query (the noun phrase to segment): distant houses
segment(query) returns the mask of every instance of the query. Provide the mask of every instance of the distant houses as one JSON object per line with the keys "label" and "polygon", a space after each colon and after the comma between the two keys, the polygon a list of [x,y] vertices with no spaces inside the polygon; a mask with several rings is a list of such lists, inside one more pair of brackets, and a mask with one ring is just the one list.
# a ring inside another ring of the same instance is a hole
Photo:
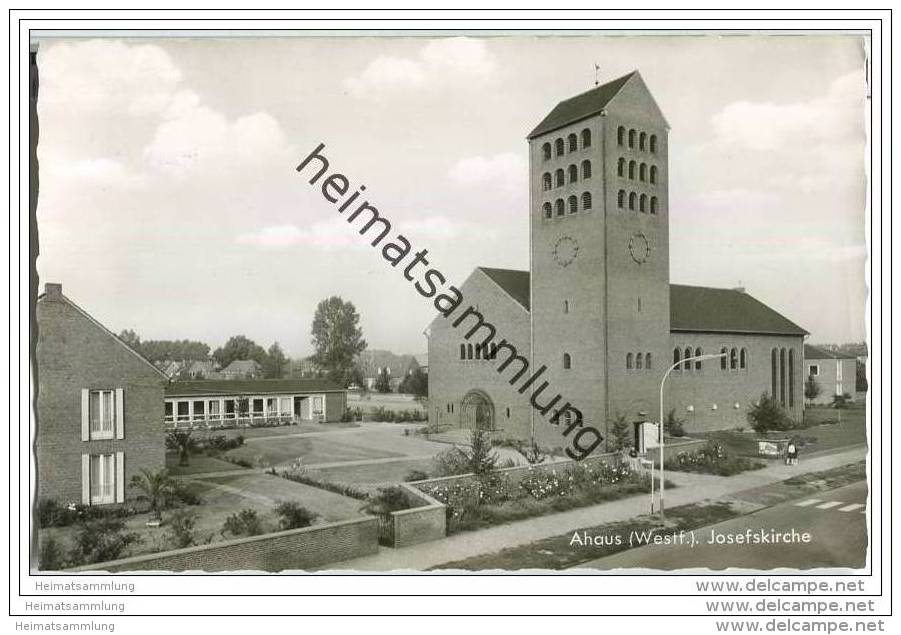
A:
{"label": "distant houses", "polygon": [[820,387],[820,391],[816,398],[808,400],[814,404],[831,404],[835,396],[841,396],[847,394],[854,398],[856,391],[856,377],[858,358],[851,352],[844,352],[837,350],[828,350],[824,348],[805,344],[804,349],[805,371],[807,377],[812,377]]}
{"label": "distant houses", "polygon": [[262,377],[262,367],[256,360],[235,360],[220,370],[219,374],[221,378],[227,380],[250,379],[257,379]]}

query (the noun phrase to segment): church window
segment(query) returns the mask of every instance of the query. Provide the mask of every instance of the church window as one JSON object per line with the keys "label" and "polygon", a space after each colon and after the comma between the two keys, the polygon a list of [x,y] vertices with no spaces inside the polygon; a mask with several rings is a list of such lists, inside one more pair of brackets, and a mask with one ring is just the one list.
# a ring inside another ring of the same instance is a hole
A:
{"label": "church window", "polygon": [[636,169],[637,165],[635,161],[630,161],[629,164],[628,177],[630,180],[634,180],[636,175]]}
{"label": "church window", "polygon": [[789,399],[788,404],[790,408],[794,407],[794,382],[795,377],[794,368],[794,349],[789,349],[788,358],[788,383]]}
{"label": "church window", "polygon": [[591,209],[592,205],[592,198],[590,192],[584,192],[582,195],[582,206],[583,210],[587,210]]}
{"label": "church window", "polygon": [[636,132],[634,129],[630,129],[629,132],[628,144],[629,148],[635,148],[636,142]]}
{"label": "church window", "polygon": [[727,370],[727,359],[728,351],[726,347],[722,347],[720,353],[722,356],[720,360],[721,370]]}
{"label": "church window", "polygon": [[647,164],[645,163],[641,163],[639,169],[639,180],[643,182],[647,180]]}
{"label": "church window", "polygon": [[730,363],[730,369],[735,371],[738,367],[738,352],[736,348],[731,348],[729,357]]}
{"label": "church window", "polygon": [[645,366],[648,370],[652,369],[652,357],[651,353],[646,353],[645,358]]}
{"label": "church window", "polygon": [[636,207],[636,197],[637,197],[636,193],[632,192],[629,195],[629,210],[633,210],[634,211]]}
{"label": "church window", "polygon": [[620,177],[625,177],[626,165],[626,160],[623,158],[619,158],[617,166],[617,175]]}
{"label": "church window", "polygon": [[563,356],[563,368],[566,369],[571,369],[571,357],[569,353],[564,353]]}
{"label": "church window", "polygon": [[573,195],[568,198],[569,213],[574,214],[578,212],[578,201],[577,196]]}
{"label": "church window", "polygon": [[587,148],[591,146],[591,134],[590,130],[586,128],[582,130],[581,135],[582,147]]}
{"label": "church window", "polygon": [[626,354],[626,368],[627,369],[631,370],[633,366],[633,354],[631,352]]}
{"label": "church window", "polygon": [[673,358],[674,370],[678,371],[680,368],[681,355],[681,351],[678,347],[673,350]]}
{"label": "church window", "polygon": [[471,343],[467,345],[467,359],[472,360],[473,358],[473,346]]}
{"label": "church window", "polygon": [[617,200],[617,204],[619,208],[624,208],[625,202],[625,194],[626,194],[624,190],[620,190],[618,191]]}
{"label": "church window", "polygon": [[658,171],[656,166],[652,165],[649,170],[649,182],[652,184],[656,184],[657,180],[657,173]]}
{"label": "church window", "polygon": [[556,216],[563,216],[565,212],[565,207],[563,199],[557,199],[555,202],[555,208]]}
{"label": "church window", "polygon": [[466,357],[466,345],[462,343],[460,345],[460,359],[465,361]]}
{"label": "church window", "polygon": [[511,412],[510,407],[506,407],[505,412],[506,418],[509,419],[511,415]]}
{"label": "church window", "polygon": [[657,151],[657,136],[652,134],[649,139],[649,149],[651,153],[656,153]]}
{"label": "church window", "polygon": [[[699,371],[702,370],[702,361],[699,359],[695,361],[695,370]],[[702,349],[698,346],[695,350],[695,355],[696,357],[700,357],[703,353]]]}
{"label": "church window", "polygon": [[641,353],[637,353],[635,361],[635,365],[637,370],[642,370],[643,368],[643,361],[644,363],[643,354]]}
{"label": "church window", "polygon": [[656,215],[659,209],[658,203],[658,199],[656,196],[652,196],[650,200],[650,213]]}
{"label": "church window", "polygon": [[582,163],[582,179],[588,179],[592,177],[591,162],[588,160],[584,160]]}
{"label": "church window", "polygon": [[547,202],[546,201],[543,205],[543,210],[545,218],[550,219],[552,216],[552,207],[551,203]]}
{"label": "church window", "polygon": [[558,138],[555,142],[555,156],[562,156],[564,153],[564,142],[562,138]]}
{"label": "church window", "polygon": [[775,348],[771,351],[771,388],[772,398],[775,400],[777,397],[777,352]]}
{"label": "church window", "polygon": [[786,404],[786,353],[784,347],[780,351],[779,369],[780,371],[780,404],[784,407]]}
{"label": "church window", "polygon": [[692,357],[692,352],[691,348],[686,348],[684,352],[683,365],[683,370],[691,370],[692,366],[691,361],[685,361]]}
{"label": "church window", "polygon": [[551,189],[552,185],[552,178],[550,173],[544,173],[542,177],[542,182],[543,190],[547,191]]}
{"label": "church window", "polygon": [[617,146],[623,146],[625,142],[625,137],[626,131],[624,127],[620,126],[617,131]]}
{"label": "church window", "polygon": [[578,148],[578,143],[577,136],[573,133],[568,136],[567,143],[568,141],[568,152],[575,152]]}
{"label": "church window", "polygon": [[544,160],[550,160],[552,155],[551,145],[550,143],[544,143],[542,147],[543,157]]}
{"label": "church window", "polygon": [[564,300],[563,309],[564,314],[568,314],[570,311],[570,305],[569,300]]}
{"label": "church window", "polygon": [[748,357],[746,348],[742,348],[740,351],[740,369],[747,369],[748,365],[748,361],[747,357]]}
{"label": "church window", "polygon": [[641,194],[639,200],[639,209],[642,213],[647,211],[647,195],[643,194]]}
{"label": "church window", "polygon": [[573,164],[568,167],[568,179],[570,183],[575,183],[578,179],[578,170],[577,166]]}
{"label": "church window", "polygon": [[565,174],[563,169],[557,169],[555,172],[555,184],[558,188],[565,184]]}
{"label": "church window", "polygon": [[643,151],[645,150],[646,146],[647,136],[645,132],[641,132],[639,136],[639,149]]}

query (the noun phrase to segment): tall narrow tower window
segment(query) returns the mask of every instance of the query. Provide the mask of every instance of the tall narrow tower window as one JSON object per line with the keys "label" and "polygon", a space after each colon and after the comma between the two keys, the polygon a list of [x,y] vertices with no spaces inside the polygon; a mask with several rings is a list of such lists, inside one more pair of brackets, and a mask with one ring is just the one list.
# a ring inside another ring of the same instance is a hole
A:
{"label": "tall narrow tower window", "polygon": [[574,214],[578,212],[578,201],[577,196],[573,195],[568,198],[568,205],[570,214]]}
{"label": "tall narrow tower window", "polygon": [[573,165],[568,166],[568,179],[570,183],[575,183],[578,179],[578,170],[577,166],[573,164]]}
{"label": "tall narrow tower window", "polygon": [[563,216],[565,212],[565,205],[563,199],[557,199],[555,202],[555,210],[556,216]]}
{"label": "tall narrow tower window", "polygon": [[582,195],[582,206],[583,210],[591,209],[592,205],[592,198],[590,192],[584,192]]}
{"label": "tall narrow tower window", "polygon": [[639,204],[639,210],[642,212],[647,212],[647,195],[643,194],[640,195]]}
{"label": "tall narrow tower window", "polygon": [[657,151],[657,136],[652,134],[649,139],[649,148],[651,153],[656,153]]}
{"label": "tall narrow tower window", "polygon": [[584,160],[581,165],[582,165],[582,179],[588,179],[592,177],[591,162],[588,160]]}
{"label": "tall narrow tower window", "polygon": [[551,159],[552,154],[551,143],[544,143],[542,147],[543,159],[547,160]]}
{"label": "tall narrow tower window", "polygon": [[658,212],[658,200],[656,196],[652,196],[650,202],[650,210],[651,214],[657,214]]}
{"label": "tall narrow tower window", "polygon": [[[702,370],[702,360],[699,359],[695,361],[695,370],[699,371]],[[702,349],[698,346],[695,350],[695,355],[696,357],[700,357],[703,353]]]}
{"label": "tall narrow tower window", "polygon": [[619,158],[617,165],[617,176],[621,177],[625,177],[626,167],[626,160],[623,158]]}
{"label": "tall narrow tower window", "polygon": [[619,126],[617,130],[617,146],[623,146],[625,142],[625,137],[626,131],[623,126]]}
{"label": "tall narrow tower window", "polygon": [[643,151],[645,150],[646,146],[647,136],[645,132],[641,132],[639,136],[639,149]]}
{"label": "tall narrow tower window", "polygon": [[628,144],[629,148],[635,148],[636,142],[636,132],[634,129],[630,129],[629,132]]}
{"label": "tall narrow tower window", "polygon": [[629,164],[628,173],[628,177],[630,180],[634,180],[636,176],[636,167],[637,165],[635,161],[630,161]]}
{"label": "tall narrow tower window", "polygon": [[620,209],[624,208],[625,202],[625,196],[626,194],[624,190],[620,190],[618,191],[617,200],[617,204]]}
{"label": "tall narrow tower window", "polygon": [[563,356],[563,368],[569,370],[567,369],[571,369],[571,357],[569,353],[564,353]]}
{"label": "tall narrow tower window", "polygon": [[578,143],[577,136],[573,133],[568,136],[567,140],[568,144],[568,152],[575,152],[578,148]]}
{"label": "tall narrow tower window", "polygon": [[673,360],[674,370],[676,371],[680,370],[681,351],[678,347],[673,350]]}
{"label": "tall narrow tower window", "polygon": [[629,195],[629,210],[635,211],[636,201],[636,193],[632,192]]}
{"label": "tall narrow tower window", "polygon": [[562,187],[565,183],[565,174],[563,168],[555,170],[555,185],[558,187]]}
{"label": "tall narrow tower window", "polygon": [[652,368],[652,357],[651,353],[647,353],[645,356],[645,365],[646,369],[651,370]]}
{"label": "tall narrow tower window", "polygon": [[560,156],[564,154],[564,150],[565,148],[563,139],[558,138],[555,142],[555,155]]}
{"label": "tall narrow tower window", "polygon": [[728,362],[726,358],[728,353],[727,347],[722,347],[720,353],[722,356],[720,360],[721,370],[726,370]]}
{"label": "tall narrow tower window", "polygon": [[545,202],[542,207],[544,215],[544,217],[548,219],[552,217],[552,207],[551,203],[547,202]]}
{"label": "tall narrow tower window", "polygon": [[627,353],[626,358],[626,369],[632,370],[633,366],[633,355],[630,351],[630,353]]}
{"label": "tall narrow tower window", "polygon": [[[686,348],[684,352],[684,356],[683,360],[687,360],[692,357],[692,353],[691,348]],[[692,366],[691,361],[683,361],[683,370],[691,370]]]}
{"label": "tall narrow tower window", "polygon": [[542,186],[544,191],[550,190],[552,186],[552,178],[550,173],[544,173],[542,177]]}
{"label": "tall narrow tower window", "polygon": [[650,168],[649,175],[649,181],[652,185],[657,183],[657,167],[652,165]]}
{"label": "tall narrow tower window", "polygon": [[642,163],[640,164],[639,173],[639,180],[643,182],[647,180],[647,165],[646,163]]}
{"label": "tall narrow tower window", "polygon": [[643,361],[644,363],[643,354],[641,353],[637,353],[635,362],[637,371],[638,370],[642,370],[643,368]]}

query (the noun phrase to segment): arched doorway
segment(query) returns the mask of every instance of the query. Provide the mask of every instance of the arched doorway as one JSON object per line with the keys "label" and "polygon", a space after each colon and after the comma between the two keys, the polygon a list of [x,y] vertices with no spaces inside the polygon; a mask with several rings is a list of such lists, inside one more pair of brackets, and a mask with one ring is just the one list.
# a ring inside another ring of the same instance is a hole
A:
{"label": "arched doorway", "polygon": [[484,392],[477,390],[472,390],[465,395],[461,403],[461,427],[470,429],[491,430],[494,428],[494,407],[489,397]]}

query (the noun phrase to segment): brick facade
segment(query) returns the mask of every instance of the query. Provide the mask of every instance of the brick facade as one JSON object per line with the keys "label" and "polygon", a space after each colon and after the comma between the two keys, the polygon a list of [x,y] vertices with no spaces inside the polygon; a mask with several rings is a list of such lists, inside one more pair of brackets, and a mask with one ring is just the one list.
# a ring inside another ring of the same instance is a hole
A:
{"label": "brick facade", "polygon": [[[164,468],[163,387],[166,378],[157,370],[66,298],[57,285],[48,285],[48,291],[37,301],[37,418],[36,423],[37,497],[54,499],[63,504],[82,502],[82,455],[124,453],[124,484],[142,469],[158,470]],[[122,390],[124,398],[124,438],[82,441],[82,393],[84,389]]]}

